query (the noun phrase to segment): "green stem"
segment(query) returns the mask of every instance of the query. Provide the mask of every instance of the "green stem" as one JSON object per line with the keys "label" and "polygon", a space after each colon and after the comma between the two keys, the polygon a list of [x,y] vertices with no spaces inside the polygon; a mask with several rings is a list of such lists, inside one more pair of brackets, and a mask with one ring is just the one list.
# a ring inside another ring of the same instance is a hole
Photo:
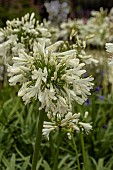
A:
{"label": "green stem", "polygon": [[55,152],[54,143],[53,136],[52,132],[50,132],[49,137],[50,148],[52,161],[54,162],[55,156]]}
{"label": "green stem", "polygon": [[32,169],[30,170],[36,170],[36,167],[38,159],[40,147],[41,139],[42,135],[42,131],[43,125],[45,114],[45,110],[43,109],[39,111],[38,124],[38,128],[36,132],[36,139],[34,151],[33,155],[32,164]]}
{"label": "green stem", "polygon": [[53,170],[58,170],[58,161],[59,151],[61,140],[61,132],[60,129],[58,133],[57,144],[56,153],[54,163]]}
{"label": "green stem", "polygon": [[82,150],[83,158],[84,166],[85,170],[87,170],[88,169],[87,164],[86,153],[84,144],[84,140],[82,132],[81,131],[80,137],[81,135],[81,140]]}
{"label": "green stem", "polygon": [[4,69],[3,78],[4,79],[3,82],[3,86],[4,88],[7,84],[7,70],[6,65],[4,65]]}
{"label": "green stem", "polygon": [[76,155],[78,167],[78,170],[80,170],[80,165],[78,153],[77,146],[74,139],[73,134],[72,136],[72,140],[74,147]]}

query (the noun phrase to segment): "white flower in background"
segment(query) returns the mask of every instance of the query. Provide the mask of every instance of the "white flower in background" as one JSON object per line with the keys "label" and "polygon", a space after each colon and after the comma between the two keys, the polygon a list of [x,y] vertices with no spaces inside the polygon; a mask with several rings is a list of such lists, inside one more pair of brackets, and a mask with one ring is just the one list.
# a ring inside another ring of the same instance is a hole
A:
{"label": "white flower in background", "polygon": [[72,101],[76,101],[77,103],[82,104],[86,100],[88,95],[90,95],[90,91],[93,85],[92,80],[94,79],[91,77],[83,78],[82,76],[86,71],[83,69],[84,63],[79,63],[79,59],[76,58],[76,51],[72,50],[61,52],[57,52],[57,50],[62,41],[60,41],[50,46],[46,46],[44,42],[34,44],[33,49],[29,54],[23,49],[19,51],[19,55],[12,58],[13,62],[13,65],[8,66],[9,79],[10,85],[14,85],[20,82],[21,87],[18,93],[22,98],[25,103],[29,103],[32,99],[39,100],[41,104],[40,109],[44,108],[46,112],[50,112],[49,117],[62,117],[66,114],[70,108],[71,110],[71,105]]}
{"label": "white flower in background", "polygon": [[61,31],[59,33],[59,37],[65,40],[67,40],[70,35],[72,30],[78,31],[78,28],[76,20],[73,20],[69,18],[67,21],[61,23],[60,26]]}
{"label": "white flower in background", "polygon": [[5,42],[0,44],[0,57],[4,58],[2,57],[4,57],[5,60],[8,54],[10,57],[10,51],[9,50],[11,47],[11,42],[9,40]]}
{"label": "white flower in background", "polygon": [[[76,54],[76,58],[79,58],[80,60],[80,62],[82,62],[86,64],[86,65],[90,65],[95,64],[96,66],[99,62],[98,60],[94,58],[94,56],[85,52],[86,44],[86,40],[82,40],[80,39],[78,34],[77,34],[76,30],[72,29],[70,36],[70,40],[66,41],[65,40],[62,46],[63,51],[68,50],[75,50],[77,55]],[[68,33],[67,35],[69,36]]]}
{"label": "white flower in background", "polygon": [[70,36],[72,31],[73,30],[78,33],[79,38],[83,40],[86,40],[87,44],[90,45],[104,47],[105,43],[108,42],[112,41],[112,30],[113,26],[112,25],[112,21],[111,23],[108,15],[107,10],[103,10],[103,8],[100,8],[100,11],[93,11],[91,12],[91,16],[90,18],[86,20],[82,19],[73,19],[75,20],[68,19],[68,21],[60,24],[60,28],[61,30],[59,34],[59,37],[65,40],[69,39]]}
{"label": "white flower in background", "polygon": [[[106,47],[105,45],[106,49],[106,51],[112,54],[113,54],[113,43],[106,43]],[[113,65],[113,56],[110,60],[109,58],[109,65]]]}
{"label": "white flower in background", "polygon": [[33,45],[36,41],[37,42],[43,41],[47,43],[45,44],[49,44],[51,43],[50,39],[51,35],[47,28],[45,28],[43,24],[39,24],[39,21],[36,20],[34,16],[36,15],[33,13],[30,15],[29,13],[20,19],[19,18],[15,19],[11,20],[13,21],[7,21],[6,23],[6,27],[0,29],[0,43],[1,41],[0,48],[0,56],[5,57],[5,58],[7,62],[11,60],[13,56],[17,56],[19,52],[19,50],[24,49],[28,54],[30,50],[31,51],[32,51]]}
{"label": "white flower in background", "polygon": [[50,132],[56,129],[58,129],[58,126],[55,125],[55,123],[44,121],[42,134],[48,138],[49,140],[49,136]]}
{"label": "white flower in background", "polygon": [[58,41],[60,32],[62,31],[60,30],[58,25],[54,25],[49,19],[48,21],[44,19],[43,21],[44,27],[48,29],[48,30],[51,34],[51,41],[54,42]]}
{"label": "white flower in background", "polygon": [[108,81],[110,82],[111,86],[111,93],[113,93],[113,61],[109,63],[108,72]]}
{"label": "white flower in background", "polygon": [[[108,40],[109,42],[110,32],[110,24],[107,12],[107,10],[103,10],[103,8],[100,8],[100,11],[93,11],[91,12],[91,16],[87,21],[85,24],[84,21],[78,24],[79,36],[81,39],[85,39],[86,37],[87,41],[87,44],[95,46],[99,46],[103,47]],[[92,38],[88,38],[88,36],[92,36]]]}
{"label": "white flower in background", "polygon": [[84,129],[87,134],[88,132],[89,134],[90,130],[92,130],[92,125],[89,123],[79,122],[79,124],[83,129],[83,131]]}
{"label": "white flower in background", "polygon": [[106,51],[110,53],[113,53],[113,43],[106,43]]}
{"label": "white flower in background", "polygon": [[[69,138],[70,140],[71,138],[71,134],[75,132],[78,133],[80,133],[80,131],[85,132],[88,134],[92,129],[92,127],[91,123],[81,122],[81,115],[82,114],[78,113],[73,114],[73,113],[69,111],[70,112],[68,112],[60,119],[54,120],[51,122],[44,122],[43,128],[43,132],[42,132],[44,136],[47,136],[45,137],[49,138],[49,135],[51,131],[54,131],[60,129],[62,131],[66,131]],[[86,118],[86,114],[89,114],[87,113],[89,112],[85,113],[84,118],[85,120]]]}
{"label": "white flower in background", "polygon": [[113,6],[110,10],[109,14],[109,18],[112,23],[113,21]]}
{"label": "white flower in background", "polygon": [[0,43],[2,43],[3,42],[5,38],[3,32],[0,31]]}
{"label": "white flower in background", "polygon": [[[113,57],[111,58],[109,58],[108,61],[109,66],[108,69],[108,79],[111,84],[111,91],[113,94]],[[105,47],[107,52],[113,55],[113,43],[106,43],[106,46]]]}
{"label": "white flower in background", "polygon": [[94,64],[96,65],[100,62],[98,60],[93,57],[93,55],[89,54],[91,55],[89,55],[84,52],[85,53],[81,55],[80,53],[79,58],[88,65]]}

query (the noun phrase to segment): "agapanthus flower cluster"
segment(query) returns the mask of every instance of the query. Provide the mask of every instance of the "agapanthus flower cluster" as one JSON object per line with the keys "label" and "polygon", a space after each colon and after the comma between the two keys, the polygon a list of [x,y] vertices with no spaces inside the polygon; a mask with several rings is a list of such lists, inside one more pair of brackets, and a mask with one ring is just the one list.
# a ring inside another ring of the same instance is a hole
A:
{"label": "agapanthus flower cluster", "polygon": [[113,93],[113,43],[106,43],[106,44],[105,48],[106,46],[106,51],[110,54],[112,55],[111,58],[108,59],[108,65],[109,63],[108,71],[109,75],[108,73],[108,79],[112,86],[111,85],[111,90]]}
{"label": "agapanthus flower cluster", "polygon": [[87,96],[91,94],[89,89],[92,89],[93,84],[92,82],[93,78],[89,77],[83,78],[83,75],[86,71],[83,69],[84,63],[80,63],[78,58],[76,58],[76,50],[71,50],[62,52],[58,52],[57,50],[62,41],[59,41],[52,45],[46,47],[45,42],[39,43],[34,43],[33,50],[29,54],[23,49],[20,50],[18,56],[14,56],[12,59],[14,65],[8,66],[8,70],[10,79],[9,78],[10,85],[16,85],[17,83],[22,84],[17,96],[21,96],[23,100],[26,104],[32,101],[32,99],[39,100],[40,104],[40,109],[44,108],[47,113],[49,118],[57,117],[60,114],[61,117],[71,109],[71,105],[72,101],[76,101],[77,103],[82,104],[86,99],[87,101]]}
{"label": "agapanthus flower cluster", "polygon": [[[113,43],[106,43],[106,47],[105,45],[106,49],[106,51],[111,54],[113,55],[113,48]],[[113,56],[112,57],[110,60],[109,64],[112,65],[113,65]]]}
{"label": "agapanthus flower cluster", "polygon": [[72,31],[73,30],[78,32],[79,30],[78,29],[77,20],[73,20],[69,18],[67,21],[61,23],[60,26],[61,31],[60,32],[59,37],[65,40],[67,40],[69,37]]}
{"label": "agapanthus flower cluster", "polygon": [[61,31],[58,25],[54,25],[52,21],[48,20],[48,22],[45,18],[43,21],[43,24],[46,29],[47,28],[51,35],[51,40],[53,44],[54,42],[58,41],[60,32]]}
{"label": "agapanthus flower cluster", "polygon": [[87,20],[86,24],[82,23],[84,24],[80,25],[84,27],[82,29],[78,29],[80,30],[80,34],[81,38],[84,38],[85,36],[92,35],[92,38],[90,39],[88,39],[87,43],[95,46],[104,46],[107,41],[108,41],[109,37],[110,30],[109,27],[109,19],[107,13],[107,11],[102,9],[101,7],[100,10],[101,11],[93,11],[92,10],[90,19]]}
{"label": "agapanthus flower cluster", "polygon": [[[44,21],[44,25],[46,29],[47,28],[52,35],[52,37],[51,37],[54,42],[60,39],[67,40],[68,40],[73,30],[78,33],[79,38],[83,40],[86,40],[86,43],[89,45],[105,47],[104,46],[106,42],[112,42],[113,40],[112,38],[113,32],[112,12],[113,10],[112,8],[108,14],[108,12],[107,10],[103,10],[103,8],[100,8],[100,11],[92,11],[91,13],[91,17],[88,19],[85,18],[81,19],[75,19],[73,20],[69,18],[66,20],[62,22],[60,22],[60,25],[55,25],[54,22],[57,23],[56,18],[50,21]],[[53,3],[52,8],[54,9],[55,7],[54,13],[55,11],[59,12],[58,11],[56,6],[59,6],[56,1],[50,3]],[[45,4],[48,6],[48,10],[50,13],[49,7],[50,7],[49,3]],[[61,17],[60,18],[60,19],[65,18],[58,14],[56,15]],[[51,15],[53,16],[53,11]],[[58,20],[58,17],[57,18]]]}
{"label": "agapanthus flower cluster", "polygon": [[60,27],[61,29],[61,31],[59,35],[61,37],[63,37],[63,39],[67,39],[70,36],[71,32],[73,29],[78,32],[78,34],[79,38],[83,40],[85,39],[88,41],[86,41],[88,45],[99,46],[104,47],[105,43],[111,41],[112,34],[113,36],[113,30],[112,32],[113,25],[111,21],[111,17],[110,12],[108,16],[107,10],[103,10],[103,8],[100,8],[100,11],[92,11],[91,13],[91,17],[88,19],[73,19],[75,20],[68,19],[68,21],[66,22],[61,23]]}
{"label": "agapanthus flower cluster", "polygon": [[76,57],[79,58],[80,62],[82,62],[86,64],[86,65],[90,65],[95,64],[95,65],[99,63],[100,62],[91,55],[92,54],[87,54],[85,50],[86,46],[86,40],[81,40],[79,37],[79,36],[75,30],[73,29],[71,33],[68,41],[64,41],[63,45],[62,46],[62,51],[65,50],[63,51],[68,50],[72,50],[73,48],[76,52]]}
{"label": "agapanthus flower cluster", "polygon": [[56,131],[60,129],[60,130],[65,131],[66,131],[69,139],[71,139],[71,136],[74,132],[79,133],[80,133],[80,131],[84,132],[89,133],[90,130],[92,130],[92,126],[91,123],[86,123],[85,121],[87,117],[88,113],[89,112],[85,112],[84,118],[84,122],[81,121],[81,114],[79,113],[75,113],[73,114],[72,112],[68,111],[63,117],[62,119],[59,114],[59,119],[55,120],[53,118],[52,122],[49,122],[45,121],[43,127],[43,135],[47,137],[48,138],[49,138],[49,134],[53,131]]}
{"label": "agapanthus flower cluster", "polygon": [[28,54],[31,49],[32,51],[33,45],[34,43],[40,41],[45,41],[48,45],[50,42],[50,37],[51,35],[47,28],[44,27],[43,24],[39,24],[39,21],[35,19],[35,15],[33,12],[31,15],[28,13],[20,19],[18,18],[11,21],[8,20],[6,23],[6,27],[0,29],[0,56],[7,57],[5,58],[11,60],[13,56],[17,56],[20,49],[24,49]]}
{"label": "agapanthus flower cluster", "polygon": [[[91,94],[90,91],[92,89],[93,83],[92,84],[93,78],[91,77],[84,77],[84,73],[87,71],[84,69],[85,63],[79,59],[78,54],[83,55],[80,49],[83,48],[77,44],[72,48],[62,49],[64,41],[57,41],[53,45],[51,39],[51,35],[47,28],[42,24],[35,20],[34,13],[30,14],[27,14],[20,19],[14,19],[11,21],[7,21],[6,27],[0,30],[0,56],[6,57],[6,64],[7,62],[9,80],[10,85],[14,86],[19,83],[20,87],[18,92],[18,96],[22,97],[25,104],[32,102],[32,100],[37,100],[40,104],[39,110],[44,109],[50,122],[55,124],[55,126],[58,125],[57,127],[62,126],[64,129],[64,125],[68,129],[70,129],[72,123],[73,124],[73,128],[78,127],[79,132],[79,126],[84,126],[81,121],[76,122],[77,125],[74,125],[75,120],[79,119],[79,114],[72,114],[72,105],[73,101],[79,104],[83,104],[87,99],[87,97]],[[9,57],[11,62],[8,62]]]}

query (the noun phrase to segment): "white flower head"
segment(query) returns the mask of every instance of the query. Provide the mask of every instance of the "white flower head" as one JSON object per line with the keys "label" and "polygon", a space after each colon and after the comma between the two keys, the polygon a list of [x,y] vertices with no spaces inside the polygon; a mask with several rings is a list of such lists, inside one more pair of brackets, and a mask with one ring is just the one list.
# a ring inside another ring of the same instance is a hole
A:
{"label": "white flower head", "polygon": [[113,54],[113,43],[106,43],[106,51]]}
{"label": "white flower head", "polygon": [[55,123],[44,121],[42,134],[47,137],[48,140],[49,138],[49,136],[50,132],[56,130],[54,129],[58,129],[58,128],[55,124]]}
{"label": "white flower head", "polygon": [[12,56],[17,56],[20,50],[23,49],[28,53],[31,51],[32,51],[33,46],[35,42],[44,41],[47,43],[48,43],[52,42],[50,40],[51,35],[47,28],[44,28],[43,24],[39,24],[39,23],[35,18],[35,14],[33,13],[31,13],[31,15],[28,13],[20,19],[18,18],[11,21],[7,21],[6,23],[6,27],[0,30],[0,42],[3,48],[4,46],[4,48],[5,53],[1,52],[1,48],[0,51],[0,55],[7,58],[6,59],[6,61],[9,62],[11,62],[7,60],[7,59],[10,55],[10,60],[14,57]]}
{"label": "white flower head", "polygon": [[84,129],[87,134],[88,132],[89,134],[90,130],[92,130],[92,126],[91,123],[89,123],[79,122],[79,125]]}
{"label": "white flower head", "polygon": [[[112,54],[113,54],[113,43],[106,43],[106,47],[105,45],[106,49],[106,51]],[[112,65],[113,65],[113,57],[109,59],[109,63],[107,64]]]}
{"label": "white flower head", "polygon": [[[20,83],[22,86],[19,92],[19,96],[22,96],[22,99],[27,103],[31,102],[34,97],[35,100],[39,100],[41,104],[40,109],[45,108],[45,111],[48,112],[50,111],[53,116],[53,117],[59,114],[62,118],[66,112],[67,113],[70,108],[71,110],[71,104],[74,99],[77,103],[81,104],[86,100],[88,95],[90,95],[90,90],[94,84],[91,82],[93,79],[92,77],[82,78],[82,76],[85,72],[85,70],[81,68],[84,66],[84,63],[79,63],[79,59],[76,59],[76,52],[77,51],[73,50],[62,52],[57,52],[58,46],[63,42],[61,41],[46,47],[45,43],[43,42],[39,43],[39,42],[34,44],[33,51],[29,54],[23,49],[19,51],[19,55],[12,58],[13,60],[13,64],[12,66],[8,66],[9,77],[10,77],[9,81],[11,85],[15,85],[16,83]],[[24,88],[24,93],[23,91]]]}
{"label": "white flower head", "polygon": [[1,30],[0,33],[0,43],[2,43],[4,41],[5,37],[3,32]]}
{"label": "white flower head", "polygon": [[92,129],[92,127],[91,123],[81,122],[81,115],[82,114],[78,113],[73,114],[73,113],[69,111],[70,112],[68,112],[60,119],[52,120],[52,122],[44,122],[43,129],[43,135],[47,137],[48,139],[49,137],[49,135],[51,131],[59,130],[64,131],[66,132],[69,139],[71,139],[72,133],[77,132],[75,133],[80,133],[80,131],[84,132],[88,134]]}

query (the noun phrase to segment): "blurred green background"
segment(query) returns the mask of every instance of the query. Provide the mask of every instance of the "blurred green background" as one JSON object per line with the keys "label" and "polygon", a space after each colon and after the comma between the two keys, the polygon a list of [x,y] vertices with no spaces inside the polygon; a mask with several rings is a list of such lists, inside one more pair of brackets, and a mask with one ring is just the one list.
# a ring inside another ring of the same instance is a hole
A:
{"label": "blurred green background", "polygon": [[[40,20],[40,21],[44,19],[42,18],[48,18],[48,14],[44,5],[45,2],[51,2],[51,0],[0,0],[0,27],[1,27],[5,26],[6,20],[10,20],[16,17],[20,17],[24,15],[25,13],[34,11],[36,14],[36,18]],[[60,3],[67,1],[71,9],[69,17],[73,18],[78,17],[82,17],[84,16],[89,17],[90,15],[90,11],[94,9],[95,10],[99,10],[100,7],[107,8],[109,11],[113,6],[113,0],[77,0],[59,0]]]}

